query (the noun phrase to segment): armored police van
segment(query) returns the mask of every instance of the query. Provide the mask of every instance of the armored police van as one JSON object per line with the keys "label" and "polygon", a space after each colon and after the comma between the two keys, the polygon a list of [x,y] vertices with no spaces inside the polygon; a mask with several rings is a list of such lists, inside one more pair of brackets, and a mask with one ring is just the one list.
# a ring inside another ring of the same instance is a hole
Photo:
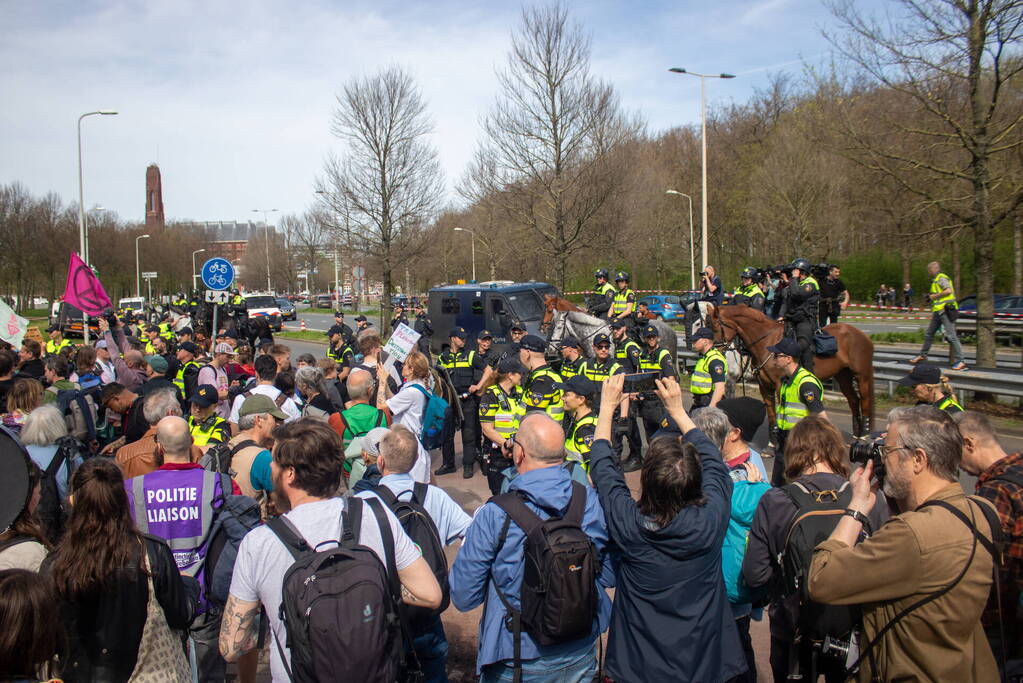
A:
{"label": "armored police van", "polygon": [[432,339],[431,350],[439,354],[448,344],[448,333],[454,327],[463,327],[468,335],[469,348],[474,347],[477,334],[485,328],[493,335],[493,347],[498,350],[504,350],[508,343],[511,324],[517,320],[524,324],[528,333],[544,336],[539,329],[544,313],[544,294],[558,295],[558,290],[552,285],[542,282],[488,281],[474,284],[452,285],[434,288],[429,291],[428,314],[435,332]]}

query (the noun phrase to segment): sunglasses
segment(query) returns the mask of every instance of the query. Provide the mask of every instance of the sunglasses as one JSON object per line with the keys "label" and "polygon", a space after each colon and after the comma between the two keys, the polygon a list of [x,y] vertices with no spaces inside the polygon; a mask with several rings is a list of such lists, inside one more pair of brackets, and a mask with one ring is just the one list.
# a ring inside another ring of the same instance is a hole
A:
{"label": "sunglasses", "polygon": [[594,348],[599,349],[608,349],[610,348],[610,344],[598,344],[594,346]]}

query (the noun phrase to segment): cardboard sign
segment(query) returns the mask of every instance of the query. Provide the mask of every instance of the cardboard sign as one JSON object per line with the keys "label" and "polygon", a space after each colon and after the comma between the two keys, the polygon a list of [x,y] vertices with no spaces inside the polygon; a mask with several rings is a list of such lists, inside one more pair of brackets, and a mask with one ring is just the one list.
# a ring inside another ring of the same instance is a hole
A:
{"label": "cardboard sign", "polygon": [[387,352],[388,356],[399,362],[404,362],[411,351],[415,350],[418,341],[421,335],[405,324],[399,324],[394,331],[384,346],[384,351]]}
{"label": "cardboard sign", "polygon": [[42,344],[43,340],[42,336],[38,327],[32,326],[27,328],[23,339],[29,339],[38,342]]}

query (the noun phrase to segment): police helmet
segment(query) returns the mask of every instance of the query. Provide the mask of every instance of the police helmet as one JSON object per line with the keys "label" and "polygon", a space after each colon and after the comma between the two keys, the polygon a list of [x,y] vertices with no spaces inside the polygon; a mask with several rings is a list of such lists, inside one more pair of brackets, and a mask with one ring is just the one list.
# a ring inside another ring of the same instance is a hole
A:
{"label": "police helmet", "polygon": [[602,278],[606,280],[609,276],[609,272],[605,269],[602,268],[595,271],[595,278]]}
{"label": "police helmet", "polygon": [[791,269],[799,269],[803,273],[809,273],[811,266],[810,262],[804,258],[798,258],[793,261],[789,267]]}
{"label": "police helmet", "polygon": [[740,274],[741,278],[748,278],[753,279],[756,275],[756,270],[751,267],[747,267],[742,270]]}
{"label": "police helmet", "polygon": [[615,278],[615,282],[625,281],[629,283],[630,279],[628,272],[624,271],[618,271]]}

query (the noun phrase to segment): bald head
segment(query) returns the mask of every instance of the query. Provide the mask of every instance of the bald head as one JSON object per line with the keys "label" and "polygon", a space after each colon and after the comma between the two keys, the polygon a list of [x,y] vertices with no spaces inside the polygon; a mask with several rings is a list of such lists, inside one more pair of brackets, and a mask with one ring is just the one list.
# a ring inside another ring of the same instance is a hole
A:
{"label": "bald head", "polygon": [[527,457],[536,463],[536,467],[546,467],[563,463],[565,456],[564,448],[565,436],[562,426],[546,415],[539,412],[532,412],[523,419],[515,436],[515,441],[520,444]]}
{"label": "bald head", "polygon": [[187,423],[183,418],[176,416],[168,416],[161,419],[156,425],[156,438],[163,450],[165,462],[189,462],[192,439]]}
{"label": "bald head", "polygon": [[143,354],[137,350],[129,350],[124,355],[125,364],[130,368],[135,369],[145,369],[146,365]]}
{"label": "bald head", "polygon": [[374,379],[370,372],[360,369],[356,369],[351,372],[346,381],[346,386],[348,390],[349,396],[352,400],[358,401],[367,399],[371,393]]}

